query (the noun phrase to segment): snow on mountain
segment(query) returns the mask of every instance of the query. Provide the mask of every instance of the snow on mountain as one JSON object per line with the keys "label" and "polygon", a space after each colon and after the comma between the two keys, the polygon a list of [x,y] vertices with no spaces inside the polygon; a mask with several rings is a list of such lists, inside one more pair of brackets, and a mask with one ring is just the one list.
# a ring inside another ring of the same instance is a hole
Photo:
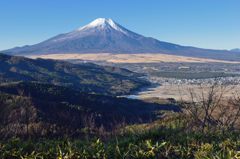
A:
{"label": "snow on mountain", "polygon": [[116,29],[114,30],[119,31],[125,34],[127,34],[127,32],[123,27],[116,23],[111,19],[102,18],[98,18],[87,25],[80,28],[77,30],[80,31],[94,28],[103,29]]}
{"label": "snow on mountain", "polygon": [[188,47],[166,42],[160,41],[150,37],[146,37],[139,34],[133,32],[127,29],[110,19],[103,18],[99,18],[84,26],[65,34],[61,34],[40,43],[34,45],[21,47],[17,47],[12,49],[1,51],[4,53],[14,55],[33,55],[52,54],[65,53],[63,54],[76,53],[129,53],[127,54],[136,53],[158,53],[184,56],[195,57],[210,58],[224,60],[240,60],[239,52],[234,51],[202,49],[193,47]]}
{"label": "snow on mountain", "polygon": [[69,33],[65,34],[62,36],[52,39],[53,41],[58,42],[64,40],[80,38],[85,36],[90,33],[99,31],[102,32],[106,31],[110,32],[112,30],[116,30],[114,31],[120,32],[126,35],[129,35],[129,31],[124,28],[115,22],[111,19],[103,18],[99,18],[80,28]]}

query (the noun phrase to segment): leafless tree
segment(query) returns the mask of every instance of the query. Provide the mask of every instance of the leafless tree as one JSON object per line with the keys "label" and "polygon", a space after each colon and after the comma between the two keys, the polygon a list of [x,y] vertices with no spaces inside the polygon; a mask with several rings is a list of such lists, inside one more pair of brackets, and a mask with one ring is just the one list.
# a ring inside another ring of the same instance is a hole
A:
{"label": "leafless tree", "polygon": [[31,98],[31,97],[29,94],[27,98],[26,96],[25,98],[24,91],[20,90],[18,90],[18,94],[19,96],[17,97],[18,99],[17,103],[20,107],[21,119],[22,119],[25,126],[25,133],[28,138],[30,137],[30,128],[31,118],[35,117],[34,116],[33,105]]}
{"label": "leafless tree", "polygon": [[236,125],[239,118],[240,112],[240,98],[238,94],[232,95],[232,97],[227,96],[233,89],[233,87],[221,84],[217,80],[215,83],[209,86],[205,86],[199,85],[199,89],[188,88],[189,96],[189,100],[185,100],[184,101],[182,97],[180,103],[183,107],[183,111],[187,122],[187,129],[194,130],[198,130],[204,133],[206,132],[219,130],[223,131],[231,129],[236,129]]}

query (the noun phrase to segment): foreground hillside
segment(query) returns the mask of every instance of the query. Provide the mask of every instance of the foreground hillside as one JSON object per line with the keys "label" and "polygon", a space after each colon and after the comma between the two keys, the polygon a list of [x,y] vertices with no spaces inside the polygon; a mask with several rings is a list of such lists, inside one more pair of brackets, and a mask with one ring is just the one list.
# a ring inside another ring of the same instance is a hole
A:
{"label": "foreground hillside", "polygon": [[157,118],[160,110],[176,111],[180,111],[179,107],[172,105],[162,105],[147,103],[141,101],[122,98],[84,93],[65,87],[44,84],[34,83],[15,83],[11,84],[5,84],[4,86],[0,86],[0,136],[5,138],[6,137],[16,136],[25,137],[30,136],[34,137],[41,136],[47,137],[52,136],[58,137],[59,136],[80,136],[84,133],[84,129],[88,129],[92,131],[98,130],[100,128],[108,130],[112,130],[123,124],[147,122],[151,121]]}
{"label": "foreground hillside", "polygon": [[230,97],[226,98],[225,92],[230,89],[222,85],[213,84],[208,90],[202,89],[201,95],[196,94],[196,92],[190,91],[189,94],[192,100],[188,102],[179,101],[178,105],[181,106],[181,112],[178,106],[174,105],[158,105],[135,100],[83,93],[69,88],[58,86],[42,84],[34,82],[26,82],[22,83],[11,83],[0,86],[0,121],[1,131],[0,150],[0,158],[6,159],[10,158],[33,159],[47,158],[52,159],[113,159],[176,159],[238,159],[240,155],[239,151],[240,143],[240,129],[239,125],[240,121],[240,100],[239,93],[234,94]]}
{"label": "foreground hillside", "polygon": [[6,141],[0,141],[0,158],[16,158],[27,159],[32,158],[65,159],[134,159],[238,159],[240,154],[239,151],[240,141],[239,132],[230,131],[223,133],[218,131],[205,133],[198,131],[187,131],[184,122],[180,122],[185,118],[181,118],[178,120],[174,119],[167,121],[160,121],[154,124],[130,126],[124,132],[116,135],[116,134],[111,137],[100,139],[96,138],[88,139],[72,139],[66,138],[62,139],[42,139],[22,140],[18,138],[14,138]]}
{"label": "foreground hillside", "polygon": [[38,59],[34,60],[22,57],[8,56],[9,55],[0,54],[0,82],[4,83],[20,81],[34,81],[38,82],[70,87],[84,92],[102,94],[112,95],[116,95],[127,94],[142,87],[149,85],[149,83],[138,78],[139,74],[134,73],[127,70],[113,67],[104,67],[92,64],[72,64],[67,62],[51,60]]}

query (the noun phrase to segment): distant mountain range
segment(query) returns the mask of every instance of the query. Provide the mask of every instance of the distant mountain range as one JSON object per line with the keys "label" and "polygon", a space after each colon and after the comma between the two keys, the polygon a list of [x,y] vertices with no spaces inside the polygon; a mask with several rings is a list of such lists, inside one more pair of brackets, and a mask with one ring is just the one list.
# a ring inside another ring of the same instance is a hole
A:
{"label": "distant mountain range", "polygon": [[236,48],[234,49],[230,50],[233,52],[240,52],[240,48]]}
{"label": "distant mountain range", "polygon": [[127,54],[136,53],[156,53],[176,55],[205,58],[218,59],[223,60],[227,60],[240,61],[240,55],[239,51],[234,50],[230,51],[226,50],[216,50],[196,48],[196,47],[183,46],[161,41],[155,39],[150,37],[146,37],[139,34],[133,32],[127,29],[110,19],[98,18],[89,24],[85,26],[71,32],[59,35],[37,44],[29,46],[18,47],[11,49],[2,51],[2,53],[13,55],[35,55],[50,54],[63,53],[67,54],[72,53],[129,53]]}

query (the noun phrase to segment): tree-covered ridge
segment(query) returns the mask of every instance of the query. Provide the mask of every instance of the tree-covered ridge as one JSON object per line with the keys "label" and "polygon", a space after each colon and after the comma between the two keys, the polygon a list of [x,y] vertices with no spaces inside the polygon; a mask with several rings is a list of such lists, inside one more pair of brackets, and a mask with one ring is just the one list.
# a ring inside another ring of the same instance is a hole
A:
{"label": "tree-covered ridge", "polygon": [[70,87],[78,90],[90,93],[104,94],[109,95],[115,95],[126,94],[130,92],[138,89],[144,86],[149,85],[149,83],[138,78],[139,74],[134,73],[127,70],[113,67],[105,67],[92,64],[73,64],[66,62],[53,60],[35,59],[35,60],[22,57],[11,56],[0,54],[0,82],[2,83],[6,82],[21,81],[34,81],[51,84]]}
{"label": "tree-covered ridge", "polygon": [[90,94],[82,92],[65,87],[46,84],[42,84],[34,82],[21,82],[19,83],[11,83],[0,86],[0,115],[1,113],[0,121],[1,129],[0,134],[2,137],[15,136],[31,136],[35,137],[40,136],[62,136],[66,135],[81,136],[83,129],[90,129],[94,131],[100,128],[112,130],[122,124],[141,123],[151,121],[157,118],[158,112],[161,110],[174,111],[180,111],[179,107],[172,105],[162,105],[147,103],[141,101],[102,95]]}

